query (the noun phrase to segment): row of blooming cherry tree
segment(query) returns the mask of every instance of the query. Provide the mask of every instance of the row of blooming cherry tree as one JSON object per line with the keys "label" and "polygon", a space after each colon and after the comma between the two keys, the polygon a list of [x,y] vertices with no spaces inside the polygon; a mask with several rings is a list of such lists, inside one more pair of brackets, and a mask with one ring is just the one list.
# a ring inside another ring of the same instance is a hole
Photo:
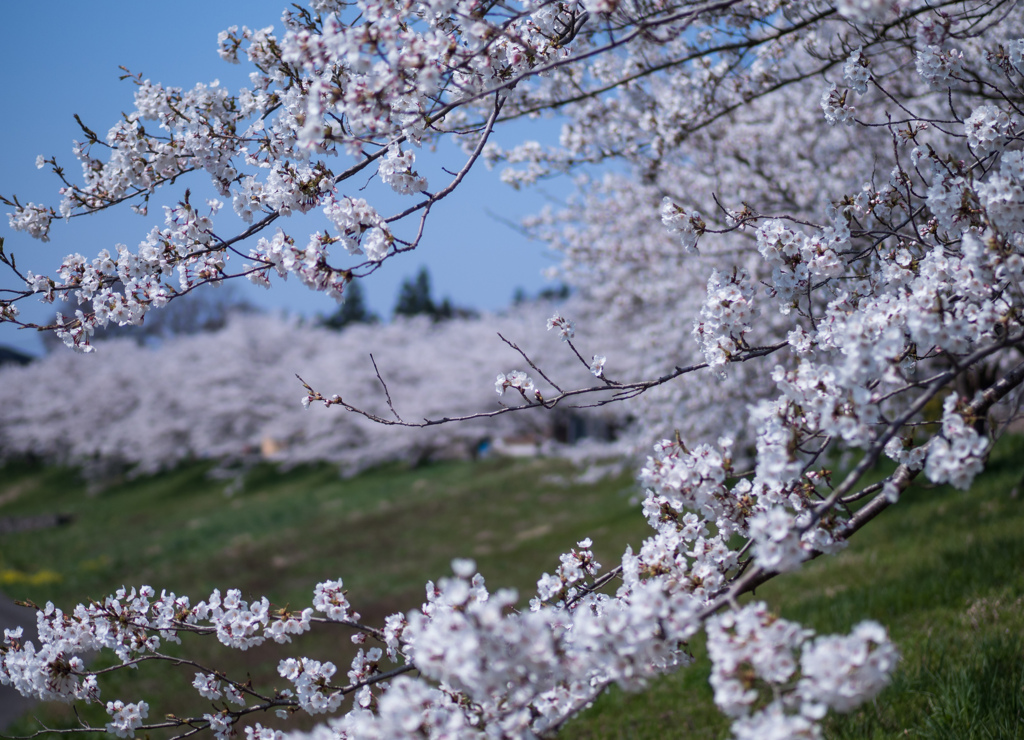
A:
{"label": "row of blooming cherry tree", "polygon": [[[554,309],[548,304],[521,304],[506,315],[433,322],[426,317],[398,320],[386,325],[351,324],[340,333],[269,315],[235,315],[220,330],[170,338],[150,348],[125,339],[96,342],[97,351],[85,358],[67,351],[54,352],[26,366],[0,369],[0,458],[29,456],[79,467],[88,478],[99,479],[110,473],[153,473],[193,459],[221,460],[228,471],[264,455],[283,465],[323,462],[338,465],[347,475],[387,461],[418,462],[436,458],[473,456],[486,442],[514,438],[556,442],[558,430],[580,421],[579,414],[595,415],[594,427],[628,429],[630,404],[613,404],[585,412],[562,409],[553,414],[508,414],[416,429],[382,424],[365,417],[299,404],[303,391],[295,372],[314,386],[327,387],[394,421],[387,399],[401,418],[416,420],[456,415],[471,416],[483,409],[501,410],[494,382],[496,366],[510,373],[523,358],[499,338],[530,337]],[[579,384],[592,377],[588,369],[551,334],[528,342],[530,357],[557,378]],[[607,457],[636,446],[636,435],[626,433],[620,444],[576,446],[563,452],[577,455],[592,452]],[[600,344],[602,351],[625,355],[624,343],[582,332],[574,343],[581,347]],[[504,404],[515,405],[518,394],[505,393]],[[65,393],[72,376],[78,393]]]}
{"label": "row of blooming cherry tree", "polygon": [[[137,79],[136,109],[102,137],[83,127],[80,181],[44,157],[64,180],[59,207],[11,201],[13,228],[46,240],[53,221],[165,198],[164,219],[139,246],[68,257],[52,276],[18,273],[26,287],[4,296],[2,320],[17,322],[20,300],[71,294],[81,308],[54,327],[67,345],[87,352],[96,325],[134,323],[201,284],[239,277],[267,285],[288,275],[332,296],[420,242],[433,205],[456,191],[472,166],[500,165],[514,187],[566,172],[587,172],[572,203],[539,215],[527,226],[565,255],[561,271],[590,301],[574,319],[613,316],[626,348],[579,358],[597,378],[574,386],[525,357],[515,372],[498,366],[497,390],[520,407],[547,408],[637,396],[651,430],[676,427],[680,434],[657,444],[640,474],[652,536],[608,569],[595,562],[587,539],[568,551],[520,612],[514,592],[489,592],[471,561],[455,561],[452,575],[428,586],[426,604],[373,625],[359,621],[338,580],[319,584],[310,609],[288,612],[228,591],[198,601],[145,587],[66,611],[51,605],[39,614],[38,646],[9,631],[0,661],[0,679],[39,699],[106,703],[109,731],[124,736],[145,728],[272,737],[260,715],[297,709],[329,716],[322,731],[346,738],[550,736],[612,683],[635,689],[657,674],[687,668],[686,641],[702,629],[707,635],[716,703],[731,717],[736,738],[821,737],[820,721],[829,710],[847,711],[878,694],[891,675],[897,655],[882,626],[865,621],[846,636],[819,636],[739,596],[814,556],[836,552],[923,473],[930,481],[967,487],[985,464],[995,404],[1012,405],[1024,376],[1021,279],[1024,275],[1024,9],[1011,1],[849,0],[358,0],[313,0],[309,9],[288,11],[282,32],[231,28],[219,37],[223,58],[252,65],[251,86],[235,95],[217,86],[178,90]],[[161,656],[162,641],[215,639],[243,650],[290,637],[326,621],[345,624],[364,648],[343,678],[335,665],[298,656],[279,663],[289,690],[266,690],[196,661],[195,689],[212,703],[203,716],[154,720],[141,697],[106,697],[80,655],[113,649],[127,668]],[[320,385],[307,385],[305,400],[396,428],[452,422],[450,413],[422,420],[378,411]],[[498,145],[504,124],[552,112],[564,117],[559,142]],[[175,188],[204,175],[247,226],[228,232],[221,199],[196,204]],[[445,137],[460,140],[465,159],[433,173],[416,156]],[[406,196],[405,205],[386,212],[360,189],[371,178]],[[892,475],[870,486],[863,479],[884,454],[898,463]],[[328,228],[299,226],[302,213],[320,213]],[[549,326],[570,340],[574,327],[557,315]],[[829,471],[845,451],[854,451],[840,476]]]}

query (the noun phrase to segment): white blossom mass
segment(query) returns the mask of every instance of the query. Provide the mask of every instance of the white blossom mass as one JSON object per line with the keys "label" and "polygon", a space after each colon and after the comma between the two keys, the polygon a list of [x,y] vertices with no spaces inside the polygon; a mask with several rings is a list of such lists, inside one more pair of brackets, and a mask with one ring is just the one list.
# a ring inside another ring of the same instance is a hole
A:
{"label": "white blossom mass", "polygon": [[[882,624],[861,621],[848,635],[819,635],[739,596],[817,556],[836,553],[919,476],[965,489],[982,469],[1003,415],[989,413],[1017,399],[1024,371],[1024,5],[1007,1],[853,0],[311,0],[308,8],[286,10],[280,28],[229,28],[218,37],[222,58],[251,68],[250,85],[236,93],[206,84],[183,90],[136,77],[135,107],[102,135],[83,125],[78,177],[52,156],[38,161],[61,177],[61,202],[50,206],[6,197],[11,228],[44,242],[61,222],[112,208],[136,208],[157,221],[139,245],[111,244],[96,255],[71,254],[50,275],[22,273],[4,256],[25,287],[0,296],[0,320],[18,324],[22,300],[68,298],[74,309],[50,327],[69,348],[88,353],[98,327],[135,324],[201,285],[239,278],[270,287],[287,276],[344,301],[347,287],[419,244],[433,205],[456,192],[472,167],[496,166],[510,185],[523,188],[560,172],[576,175],[575,197],[530,219],[525,228],[562,255],[557,273],[578,290],[578,303],[547,320],[584,379],[569,381],[521,351],[516,363],[480,370],[490,403],[469,420],[633,399],[638,435],[659,436],[640,474],[651,535],[609,567],[596,562],[589,539],[569,544],[555,573],[541,575],[525,609],[514,591],[491,591],[470,560],[427,586],[424,604],[369,625],[348,604],[340,579],[321,582],[308,609],[281,610],[231,590],[197,600],[144,585],[66,610],[52,604],[39,611],[37,643],[7,630],[0,653],[0,681],[38,699],[105,703],[108,731],[124,738],[175,722],[178,732],[274,739],[282,733],[258,722],[267,712],[325,714],[317,738],[529,738],[553,734],[611,685],[640,690],[649,678],[690,665],[687,640],[706,632],[715,700],[738,738],[820,738],[822,718],[870,701],[889,682],[898,656]],[[172,719],[137,697],[103,697],[83,654],[111,650],[124,667],[144,666],[164,642],[213,640],[243,651],[326,623],[339,622],[367,644],[349,668],[296,655],[280,662],[277,690],[203,666],[192,685],[203,697],[224,697],[216,712]],[[391,427],[437,426],[458,421],[440,408],[424,418],[368,410],[357,396],[336,394],[317,382],[306,384],[303,402]],[[497,143],[507,123],[550,115],[562,125],[558,142]],[[447,138],[460,142],[463,160],[429,170],[423,153]],[[602,321],[613,322],[615,341],[577,349],[575,335]],[[404,198],[396,209],[362,190],[374,178]],[[210,181],[219,197],[196,203],[185,188],[192,179]],[[884,482],[864,480],[884,453],[898,464]],[[307,228],[306,213],[322,213],[329,228]],[[229,210],[245,221],[243,230],[224,230]]]}

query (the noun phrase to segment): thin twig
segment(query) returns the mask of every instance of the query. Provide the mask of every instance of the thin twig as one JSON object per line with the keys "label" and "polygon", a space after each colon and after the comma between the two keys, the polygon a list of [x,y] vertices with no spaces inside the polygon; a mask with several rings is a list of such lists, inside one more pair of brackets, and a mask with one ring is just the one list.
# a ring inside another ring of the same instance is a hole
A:
{"label": "thin twig", "polygon": [[[426,418],[419,422],[399,421],[383,417],[345,402],[340,395],[325,397],[296,374],[297,378],[307,392],[308,402],[318,401],[329,407],[335,405],[382,425],[421,428],[456,422],[490,418],[525,409],[540,408],[553,409],[565,400],[595,393],[604,393],[615,391],[614,395],[589,404],[572,405],[571,408],[594,408],[632,398],[683,375],[708,367],[708,363],[704,362],[684,367],[676,367],[670,372],[655,379],[630,383],[619,383],[609,382],[605,385],[587,387],[561,392],[554,397],[520,406],[503,406],[497,410],[431,419]],[[788,345],[788,342],[782,342],[772,345],[752,348],[730,360],[734,363],[743,362],[771,354]]]}
{"label": "thin twig", "polygon": [[497,336],[511,348],[518,352],[529,365],[532,368],[553,387],[560,393],[564,392],[562,388],[545,374],[543,370],[537,366],[521,348],[515,343],[507,339],[498,331]]}
{"label": "thin twig", "polygon": [[399,422],[403,421],[395,409],[387,386],[381,375],[374,358],[371,352],[370,357],[371,361],[375,370],[376,375],[385,392],[387,403],[391,411]]}

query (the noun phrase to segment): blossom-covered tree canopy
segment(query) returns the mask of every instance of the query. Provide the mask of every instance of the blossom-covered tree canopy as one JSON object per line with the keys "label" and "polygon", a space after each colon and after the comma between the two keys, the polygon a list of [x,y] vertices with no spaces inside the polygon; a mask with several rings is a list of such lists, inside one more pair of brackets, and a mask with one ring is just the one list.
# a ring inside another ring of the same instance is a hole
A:
{"label": "blossom-covered tree canopy", "polygon": [[[1024,380],[1024,8],[1011,1],[846,0],[492,0],[312,0],[308,8],[287,10],[280,29],[229,28],[218,37],[223,59],[252,67],[250,86],[236,93],[204,84],[187,91],[136,78],[135,109],[101,136],[83,124],[80,177],[42,156],[63,182],[58,206],[8,200],[12,228],[45,241],[54,222],[120,206],[163,213],[143,243],[68,256],[52,275],[20,274],[25,286],[0,300],[1,320],[17,323],[22,300],[68,296],[79,308],[52,327],[69,347],[87,352],[96,326],[133,323],[202,284],[241,277],[266,286],[289,275],[343,301],[347,286],[418,244],[434,204],[456,191],[473,166],[498,166],[514,188],[560,173],[580,173],[575,199],[532,218],[526,227],[562,253],[561,276],[580,290],[575,322],[614,321],[617,344],[590,358],[575,349],[573,322],[558,314],[548,322],[593,376],[573,387],[523,356],[521,369],[496,368],[500,412],[638,397],[640,433],[663,435],[640,472],[651,537],[608,569],[594,561],[589,539],[571,548],[519,612],[515,592],[490,592],[470,560],[453,562],[453,574],[428,585],[425,604],[372,626],[359,620],[337,580],[320,583],[309,609],[284,612],[230,590],[198,601],[145,586],[67,611],[50,604],[38,614],[39,645],[8,631],[0,660],[0,680],[40,699],[106,703],[110,731],[122,737],[155,726],[269,737],[259,714],[296,708],[328,716],[321,732],[341,737],[529,737],[551,734],[611,684],[638,689],[648,677],[687,666],[686,640],[702,629],[707,635],[715,697],[737,738],[821,737],[820,719],[870,700],[888,681],[897,656],[883,626],[865,621],[844,636],[821,636],[736,597],[816,556],[835,552],[920,476],[965,489],[979,472]],[[193,684],[216,707],[204,716],[152,721],[145,700],[104,696],[81,655],[109,648],[129,667],[158,655],[162,641],[213,639],[244,651],[268,640],[284,642],[324,621],[342,622],[367,644],[343,679],[335,665],[298,656],[279,663],[289,689],[273,691],[203,666]],[[499,146],[494,137],[507,123],[552,114],[562,122],[559,141]],[[306,404],[324,404],[392,426],[435,425],[452,420],[369,413],[358,402],[306,385]],[[434,173],[419,170],[416,156],[447,137],[460,141],[465,158]],[[369,178],[406,197],[390,211],[363,188]],[[184,189],[191,181],[210,181],[220,197],[197,204]],[[863,481],[884,454],[899,464],[882,483]],[[319,212],[328,228],[286,216]],[[248,225],[225,232],[227,207]]]}

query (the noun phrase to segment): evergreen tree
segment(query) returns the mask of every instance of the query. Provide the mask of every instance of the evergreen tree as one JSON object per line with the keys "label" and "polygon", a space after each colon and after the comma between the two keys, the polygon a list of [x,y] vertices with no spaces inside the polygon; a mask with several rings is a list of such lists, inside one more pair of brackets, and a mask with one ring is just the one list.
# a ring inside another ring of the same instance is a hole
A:
{"label": "evergreen tree", "polygon": [[352,323],[376,323],[380,319],[366,307],[365,295],[360,282],[355,279],[345,287],[344,299],[333,314],[321,321],[322,325],[330,329],[339,330]]}
{"label": "evergreen tree", "polygon": [[400,289],[394,310],[394,314],[403,316],[428,315],[435,319],[439,318],[439,310],[432,299],[429,273],[425,267],[421,267],[415,278],[405,280]]}

